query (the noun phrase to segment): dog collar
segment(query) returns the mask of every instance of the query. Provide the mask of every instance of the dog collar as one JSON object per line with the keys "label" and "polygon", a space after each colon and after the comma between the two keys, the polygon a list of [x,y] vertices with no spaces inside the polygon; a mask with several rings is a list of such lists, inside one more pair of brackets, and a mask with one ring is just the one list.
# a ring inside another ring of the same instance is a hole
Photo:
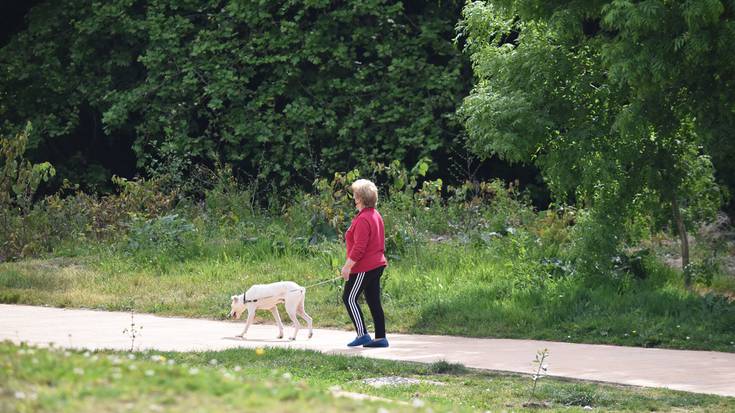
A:
{"label": "dog collar", "polygon": [[244,303],[257,302],[258,300],[259,299],[248,300],[244,297],[246,297],[245,293],[243,293],[243,301]]}

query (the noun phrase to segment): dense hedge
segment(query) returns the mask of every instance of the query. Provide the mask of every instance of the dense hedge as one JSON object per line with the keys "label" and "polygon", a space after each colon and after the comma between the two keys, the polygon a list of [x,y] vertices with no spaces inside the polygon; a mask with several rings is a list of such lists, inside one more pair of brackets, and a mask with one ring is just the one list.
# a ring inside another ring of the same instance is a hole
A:
{"label": "dense hedge", "polygon": [[385,161],[397,159],[409,164],[429,154],[441,159],[462,130],[452,117],[471,81],[467,63],[452,41],[462,2],[423,1],[406,3],[378,0],[339,2],[319,0],[284,1],[116,0],[100,2],[63,0],[42,2],[27,13],[27,27],[14,35],[0,50],[0,120],[3,134],[10,136],[29,120],[35,125],[30,145],[33,158],[52,161],[61,176],[89,185],[109,184],[109,176],[137,161],[137,171],[154,172],[163,168],[185,168],[190,162],[230,162],[243,172],[282,184],[308,182],[330,170],[348,170],[372,160]]}

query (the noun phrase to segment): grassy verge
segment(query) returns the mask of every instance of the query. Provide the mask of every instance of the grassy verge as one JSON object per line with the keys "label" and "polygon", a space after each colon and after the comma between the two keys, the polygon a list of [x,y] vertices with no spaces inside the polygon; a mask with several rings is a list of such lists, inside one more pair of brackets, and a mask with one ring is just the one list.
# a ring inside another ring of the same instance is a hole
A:
{"label": "grassy verge", "polygon": [[[669,411],[676,410],[722,412],[735,410],[735,399],[663,390],[597,384],[542,378],[533,396],[529,377],[472,371],[445,363],[427,365],[321,354],[312,352],[280,349],[256,350],[242,349],[200,353],[168,353],[152,352],[136,353],[68,351],[17,346],[6,342],[0,344],[0,384],[0,410],[10,412],[37,411],[41,412],[186,411],[223,411],[227,409],[295,412],[370,411],[447,411],[516,410],[529,406],[544,406],[544,411],[583,411],[586,405],[598,411]],[[375,388],[364,380],[379,377],[400,377],[421,380],[417,383]],[[389,399],[385,401],[359,401],[335,395],[335,391],[361,394]]]}
{"label": "grassy verge", "polygon": [[[527,338],[654,347],[735,351],[735,303],[720,295],[703,295],[683,289],[678,273],[652,260],[647,261],[646,279],[624,274],[616,278],[561,274],[555,275],[524,250],[523,244],[510,235],[480,246],[448,242],[424,244],[411,249],[400,259],[393,259],[384,277],[384,304],[389,332],[445,334],[484,337]],[[80,256],[50,258],[0,264],[0,302],[121,310],[220,319],[227,315],[230,295],[242,292],[251,284],[287,280],[309,285],[337,275],[334,263],[342,260],[340,245],[324,243],[315,249],[286,246],[263,239],[253,242],[246,239],[219,240],[206,245],[199,257],[175,260],[164,255],[126,255],[105,245],[74,252]],[[351,324],[341,301],[341,282],[311,288],[307,297],[307,310],[314,318],[317,326],[350,329]],[[271,321],[265,312],[258,321]]]}

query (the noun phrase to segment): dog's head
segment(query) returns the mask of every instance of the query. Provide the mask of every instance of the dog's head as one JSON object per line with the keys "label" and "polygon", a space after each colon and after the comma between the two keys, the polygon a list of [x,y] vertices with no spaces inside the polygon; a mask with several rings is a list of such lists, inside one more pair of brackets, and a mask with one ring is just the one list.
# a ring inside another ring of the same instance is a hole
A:
{"label": "dog's head", "polygon": [[231,305],[230,318],[239,319],[245,310],[244,295],[243,294],[239,295],[235,295],[231,296]]}

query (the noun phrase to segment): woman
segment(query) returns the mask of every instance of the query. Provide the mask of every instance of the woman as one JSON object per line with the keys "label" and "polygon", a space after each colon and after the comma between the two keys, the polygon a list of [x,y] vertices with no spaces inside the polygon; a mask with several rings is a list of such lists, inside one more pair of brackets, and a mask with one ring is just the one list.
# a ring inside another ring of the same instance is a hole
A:
{"label": "woman", "polygon": [[[355,205],[358,211],[345,235],[347,254],[347,259],[342,269],[341,274],[346,281],[343,296],[343,301],[354,324],[358,337],[347,345],[351,347],[357,346],[372,347],[388,347],[389,343],[385,336],[385,326],[384,315],[380,299],[380,278],[387,263],[384,253],[385,246],[384,225],[382,217],[375,208],[378,198],[377,187],[369,180],[361,179],[354,182],[351,187],[353,193]],[[364,322],[361,310],[357,302],[357,298],[363,291],[372,316],[375,328],[375,340],[371,339]]]}

